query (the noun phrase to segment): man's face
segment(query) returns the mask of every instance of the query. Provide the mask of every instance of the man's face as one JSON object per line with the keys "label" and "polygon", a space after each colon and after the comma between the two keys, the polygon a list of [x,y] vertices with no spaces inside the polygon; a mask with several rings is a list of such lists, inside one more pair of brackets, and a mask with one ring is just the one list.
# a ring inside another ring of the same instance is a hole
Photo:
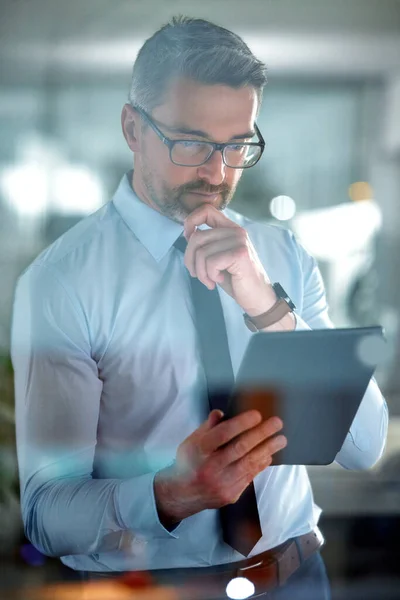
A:
{"label": "man's face", "polygon": [[[207,202],[221,210],[229,204],[242,174],[242,170],[226,167],[223,161],[221,152],[216,151],[205,164],[197,167],[177,166],[170,160],[168,147],[160,139],[151,127],[147,126],[140,135],[140,149],[135,155],[134,186],[140,197],[154,208],[174,220],[181,223],[194,209]],[[163,104],[152,111],[151,117],[164,135],[171,139],[182,139],[220,142],[241,142],[250,141],[258,107],[258,101],[255,89],[251,87],[236,89],[221,85],[210,86],[187,80],[180,79],[170,87]]]}

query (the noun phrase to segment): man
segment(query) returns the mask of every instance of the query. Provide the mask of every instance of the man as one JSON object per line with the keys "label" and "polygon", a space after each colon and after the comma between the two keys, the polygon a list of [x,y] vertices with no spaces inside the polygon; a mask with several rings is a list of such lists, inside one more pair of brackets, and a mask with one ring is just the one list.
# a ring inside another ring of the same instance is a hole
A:
{"label": "man", "polygon": [[[237,35],[203,20],[177,18],[154,34],[143,46],[134,65],[130,101],[122,110],[122,129],[134,159],[134,170],[124,177],[112,201],[65,234],[35,260],[18,281],[13,320],[13,360],[15,371],[18,449],[23,516],[28,537],[44,554],[59,556],[68,567],[91,574],[150,569],[160,581],[169,576],[177,583],[201,572],[209,582],[220,579],[220,586],[239,573],[256,582],[256,594],[268,593],[277,598],[327,598],[329,594],[316,528],[320,510],[314,503],[305,466],[270,467],[272,455],[286,444],[278,417],[262,422],[257,410],[224,420],[223,410],[211,409],[201,392],[207,384],[207,353],[198,345],[202,335],[194,300],[194,282],[222,305],[231,362],[235,373],[252,334],[245,322],[265,332],[330,327],[324,290],[316,263],[285,229],[253,223],[227,208],[244,169],[259,161],[265,144],[256,123],[265,82],[265,68]],[[337,460],[346,469],[367,469],[381,457],[387,432],[387,407],[376,385],[372,380]],[[243,492],[251,489],[261,530],[254,546],[242,553],[227,541],[219,519],[227,506],[239,506]],[[279,282],[297,306],[296,313],[278,299],[273,282]],[[277,315],[276,304],[286,309]]]}

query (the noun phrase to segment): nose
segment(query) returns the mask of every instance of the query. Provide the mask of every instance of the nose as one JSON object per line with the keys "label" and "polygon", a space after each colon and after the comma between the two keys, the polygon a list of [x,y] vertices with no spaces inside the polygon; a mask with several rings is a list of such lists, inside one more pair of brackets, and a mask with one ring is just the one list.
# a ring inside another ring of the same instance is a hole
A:
{"label": "nose", "polygon": [[216,186],[222,184],[225,178],[226,165],[224,164],[222,154],[220,151],[215,151],[206,163],[198,167],[198,174],[199,178],[207,182],[212,185]]}

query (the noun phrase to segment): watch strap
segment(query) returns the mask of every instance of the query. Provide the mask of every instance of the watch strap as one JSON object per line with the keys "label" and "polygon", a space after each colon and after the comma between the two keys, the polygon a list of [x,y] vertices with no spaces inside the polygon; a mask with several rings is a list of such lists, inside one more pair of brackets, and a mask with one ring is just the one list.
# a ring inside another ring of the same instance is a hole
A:
{"label": "watch strap", "polygon": [[287,313],[293,312],[290,306],[285,300],[280,298],[269,310],[262,314],[254,317],[250,317],[246,312],[243,316],[246,325],[251,331],[255,332],[261,330],[270,326],[276,323],[282,319]]}

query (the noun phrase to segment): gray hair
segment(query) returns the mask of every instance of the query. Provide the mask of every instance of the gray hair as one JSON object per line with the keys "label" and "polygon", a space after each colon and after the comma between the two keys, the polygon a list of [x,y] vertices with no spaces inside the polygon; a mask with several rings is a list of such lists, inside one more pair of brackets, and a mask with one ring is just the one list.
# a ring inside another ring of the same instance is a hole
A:
{"label": "gray hair", "polygon": [[179,16],[174,18],[151,36],[140,49],[133,67],[132,81],[128,101],[149,113],[157,106],[161,104],[172,80],[178,77],[184,77],[208,85],[226,85],[236,88],[251,86],[256,90],[260,104],[263,89],[267,81],[265,64],[256,58],[241,37],[226,29],[205,20]]}

